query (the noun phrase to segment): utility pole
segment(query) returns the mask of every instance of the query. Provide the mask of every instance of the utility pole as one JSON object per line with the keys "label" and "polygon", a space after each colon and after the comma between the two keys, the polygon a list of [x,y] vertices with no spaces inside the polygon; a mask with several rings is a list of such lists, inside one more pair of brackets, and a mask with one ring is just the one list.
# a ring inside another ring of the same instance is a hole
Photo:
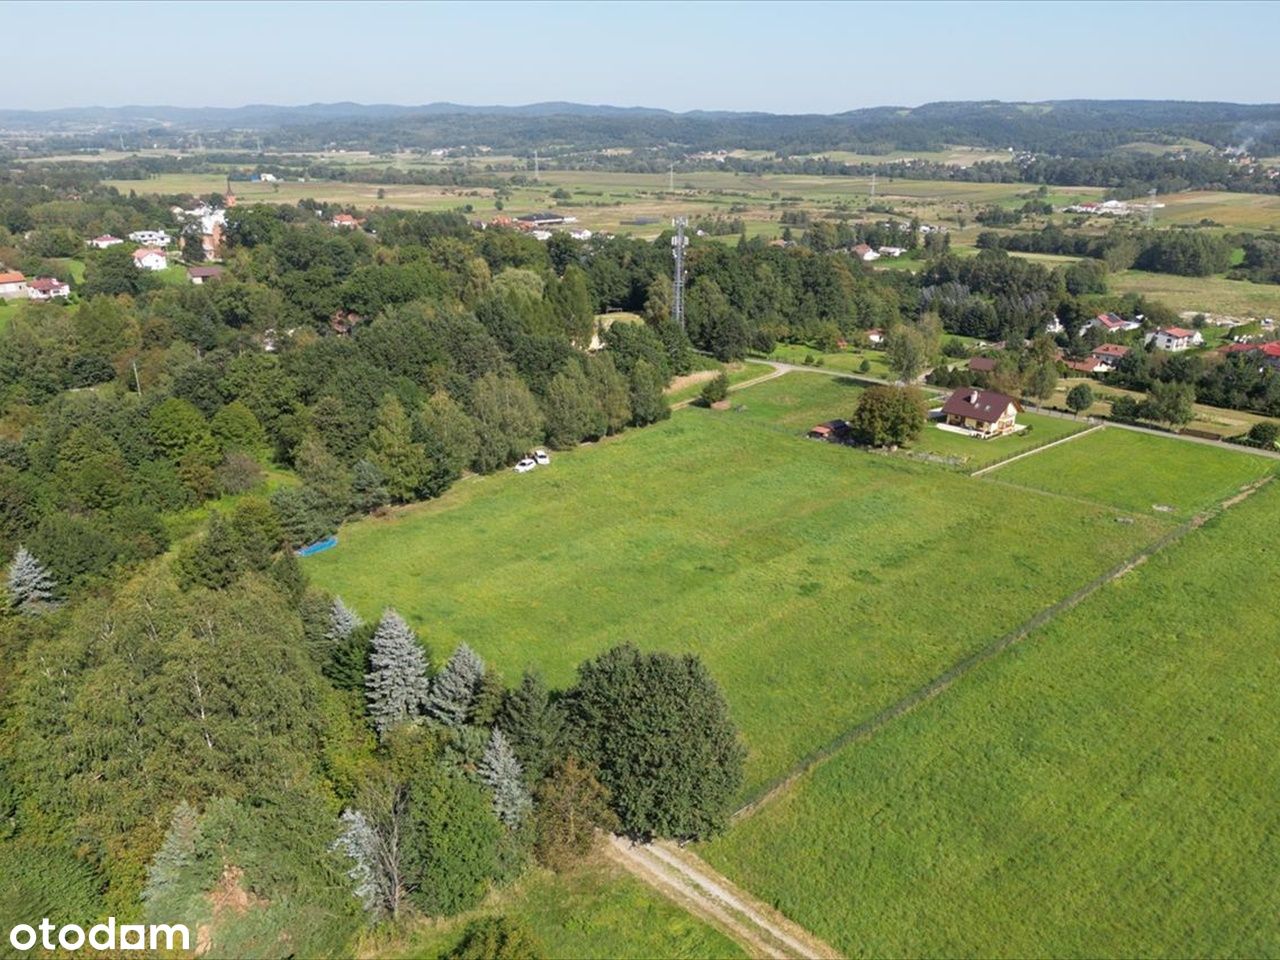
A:
{"label": "utility pole", "polygon": [[688,218],[678,217],[672,222],[676,228],[676,236],[672,238],[673,254],[675,261],[673,285],[672,318],[679,326],[683,333],[685,329],[684,308],[684,254],[688,241],[684,233]]}
{"label": "utility pole", "polygon": [[674,192],[674,162],[671,162],[669,170],[669,192]]}
{"label": "utility pole", "polygon": [[1157,192],[1156,188],[1153,188],[1148,191],[1148,197],[1149,197],[1146,214],[1146,225],[1148,228],[1153,227],[1155,203],[1155,199]]}
{"label": "utility pole", "polygon": [[871,176],[870,195],[870,199],[874,200],[876,193],[876,174],[874,171]]}
{"label": "utility pole", "polygon": [[539,178],[540,168],[539,162],[539,158],[537,150],[535,148],[534,152],[535,172],[534,181],[537,182]]}

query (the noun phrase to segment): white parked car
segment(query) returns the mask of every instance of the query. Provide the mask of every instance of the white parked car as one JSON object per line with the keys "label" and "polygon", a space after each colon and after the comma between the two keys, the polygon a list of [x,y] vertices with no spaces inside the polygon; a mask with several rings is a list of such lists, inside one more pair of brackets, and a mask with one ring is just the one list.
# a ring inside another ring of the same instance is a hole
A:
{"label": "white parked car", "polygon": [[522,459],[515,465],[514,470],[518,473],[523,473],[533,470],[537,465],[533,459],[527,458]]}
{"label": "white parked car", "polygon": [[536,449],[532,455],[535,462],[539,465],[546,466],[551,462],[548,453],[543,449]]}

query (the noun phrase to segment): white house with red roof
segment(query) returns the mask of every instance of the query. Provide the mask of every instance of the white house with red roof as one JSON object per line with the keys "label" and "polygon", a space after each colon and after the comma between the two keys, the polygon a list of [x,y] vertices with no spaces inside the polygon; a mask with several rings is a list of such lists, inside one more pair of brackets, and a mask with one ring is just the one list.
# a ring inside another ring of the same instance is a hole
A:
{"label": "white house with red roof", "polygon": [[1147,336],[1146,340],[1149,344],[1153,343],[1156,349],[1171,352],[1181,352],[1204,343],[1203,337],[1199,331],[1177,327],[1162,327]]}
{"label": "white house with red roof", "polygon": [[866,243],[860,243],[852,248],[851,253],[859,259],[865,262],[869,262],[878,259],[881,255]]}
{"label": "white house with red roof", "polygon": [[125,242],[120,238],[115,237],[109,234],[105,234],[87,241],[88,245],[97,249],[105,249]]}
{"label": "white house with red roof", "polygon": [[21,272],[13,271],[0,271],[0,299],[15,299],[27,297],[26,277]]}
{"label": "white house with red roof", "polygon": [[68,298],[70,294],[70,285],[53,277],[44,277],[32,280],[27,284],[28,295],[31,300],[42,301],[48,301],[57,298]]}
{"label": "white house with red roof", "polygon": [[338,229],[357,229],[362,222],[352,215],[345,213],[339,213],[334,216],[331,221],[331,226]]}
{"label": "white house with red roof", "polygon": [[166,269],[168,265],[167,255],[163,249],[148,247],[139,247],[133,254],[135,266],[141,269],[156,271]]}

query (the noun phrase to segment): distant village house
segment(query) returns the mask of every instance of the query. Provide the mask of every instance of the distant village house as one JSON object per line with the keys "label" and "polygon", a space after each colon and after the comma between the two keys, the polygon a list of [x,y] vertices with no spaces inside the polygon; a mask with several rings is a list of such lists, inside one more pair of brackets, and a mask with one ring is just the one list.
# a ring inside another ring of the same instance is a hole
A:
{"label": "distant village house", "polygon": [[27,297],[26,277],[21,272],[11,271],[9,272],[0,272],[0,299],[15,299]]}
{"label": "distant village house", "polygon": [[141,269],[156,271],[166,269],[168,265],[167,255],[162,249],[147,247],[142,247],[134,251],[133,255],[135,266]]}
{"label": "distant village house", "polygon": [[1158,329],[1147,336],[1146,343],[1153,343],[1156,349],[1171,352],[1181,352],[1204,343],[1203,337],[1199,331],[1176,327]]}
{"label": "distant village house", "polygon": [[45,277],[30,281],[28,285],[28,295],[31,300],[40,301],[47,301],[57,298],[68,298],[70,294],[70,288],[68,284],[55,278]]}

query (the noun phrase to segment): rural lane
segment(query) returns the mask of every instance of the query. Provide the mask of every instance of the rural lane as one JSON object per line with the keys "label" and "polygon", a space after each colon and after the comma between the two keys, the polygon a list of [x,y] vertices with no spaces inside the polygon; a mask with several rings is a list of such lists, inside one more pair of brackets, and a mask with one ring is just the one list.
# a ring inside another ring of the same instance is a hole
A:
{"label": "rural lane", "polygon": [[743,946],[751,957],[775,960],[835,960],[841,955],[825,942],[736,886],[691,852],[666,841],[636,843],[624,837],[609,835],[606,848],[607,855],[638,878],[686,910],[714,926]]}

